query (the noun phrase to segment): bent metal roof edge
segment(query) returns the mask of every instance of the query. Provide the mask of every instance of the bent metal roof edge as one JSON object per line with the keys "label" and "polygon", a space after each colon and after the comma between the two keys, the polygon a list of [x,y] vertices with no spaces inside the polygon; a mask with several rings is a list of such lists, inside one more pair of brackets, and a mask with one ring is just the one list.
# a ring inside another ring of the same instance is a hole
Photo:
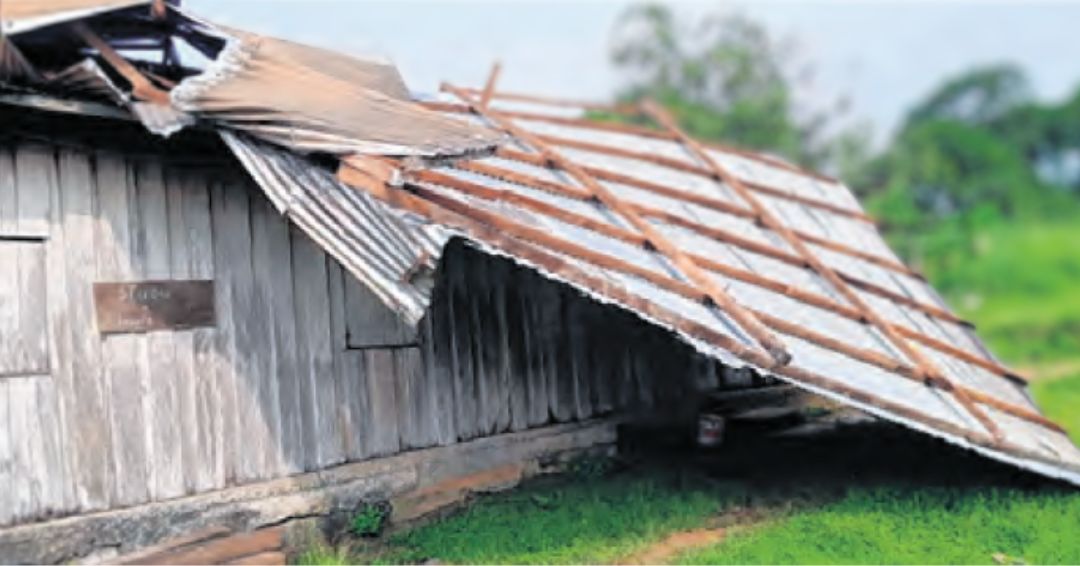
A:
{"label": "bent metal roof edge", "polygon": [[[489,106],[480,107],[475,90],[446,88],[465,104],[433,103],[430,108],[471,117],[513,134],[520,149],[501,148],[494,157],[461,161],[447,167],[411,172],[403,188],[375,184],[356,160],[345,159],[338,178],[375,197],[522,262],[606,301],[615,303],[676,332],[700,349],[726,362],[745,365],[1012,464],[1027,462],[1026,468],[1076,483],[1080,480],[1080,454],[1059,426],[1041,416],[1024,389],[1024,379],[998,362],[971,331],[971,325],[954,315],[919,275],[903,265],[881,240],[873,223],[842,184],[764,157],[704,147],[667,123],[672,135],[646,136],[635,130],[559,115],[517,111],[496,93]],[[730,296],[718,300],[683,270],[689,261],[690,269],[702,270]],[[764,327],[756,336],[733,314],[733,302]],[[744,220],[741,233],[707,222],[721,215]],[[676,174],[660,192],[643,189],[671,172],[689,173],[696,181]],[[769,350],[771,335],[792,352],[789,364]],[[667,147],[626,148],[660,139]],[[718,163],[727,161],[741,172],[732,175]],[[565,148],[589,148],[569,158]],[[718,197],[723,206],[708,207],[706,199]],[[560,136],[546,134],[553,126],[564,128]],[[791,283],[799,271],[806,286]],[[704,198],[675,199],[682,192]],[[764,267],[769,258],[784,266]]]}
{"label": "bent metal roof edge", "polygon": [[[112,116],[129,115],[158,133],[192,126],[219,132],[231,151],[281,212],[411,323],[421,319],[431,298],[431,273],[450,238],[462,237],[488,253],[501,255],[671,331],[703,353],[730,365],[748,367],[1013,465],[1080,485],[1080,453],[1060,426],[1043,417],[1026,391],[1024,379],[993,357],[968,324],[952,312],[929,285],[890,250],[852,193],[838,181],[763,155],[702,143],[685,134],[661,107],[649,104],[614,107],[496,92],[496,72],[483,90],[444,85],[442,98],[420,104],[380,90],[395,70],[342,56],[324,64],[307,48],[217,27],[173,8],[153,28],[173,26],[207,46],[231,35],[244,42],[249,56],[235,58],[237,43],[205,71],[235,94],[232,106],[251,108],[257,119],[249,120],[227,108],[204,108],[191,93],[201,76],[181,71],[180,89],[154,75],[152,80],[111,48],[109,41],[128,41],[147,17],[139,11],[117,12],[107,24],[129,36],[101,36],[74,11],[75,26],[13,36],[7,44],[20,64],[0,80],[23,80],[15,95],[0,100],[86,114],[95,108],[78,100],[47,105],[34,89],[43,76],[17,50],[24,37],[39,50],[43,41],[82,39],[99,53],[93,60],[141,89],[115,97]],[[375,129],[363,123],[370,114],[319,98],[286,101],[240,85],[272,82],[293,73],[324,82],[356,104],[393,108]],[[651,127],[590,120],[593,110],[645,116]],[[303,155],[312,151],[329,154],[339,163],[335,172]],[[67,88],[60,82],[44,82],[43,94]],[[81,6],[126,4],[78,0]],[[117,86],[104,83],[91,87],[113,93]]]}

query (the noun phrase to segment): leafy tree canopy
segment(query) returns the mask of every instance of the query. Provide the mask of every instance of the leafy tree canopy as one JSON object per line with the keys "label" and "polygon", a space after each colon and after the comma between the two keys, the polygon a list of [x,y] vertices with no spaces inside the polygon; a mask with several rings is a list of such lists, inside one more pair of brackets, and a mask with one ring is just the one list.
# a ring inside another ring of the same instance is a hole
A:
{"label": "leafy tree canopy", "polygon": [[628,80],[620,97],[624,102],[652,98],[666,106],[689,132],[701,138],[722,140],[745,147],[777,153],[805,164],[822,165],[828,151],[819,139],[828,117],[819,115],[800,120],[795,113],[789,65],[792,57],[783,44],[770,37],[764,27],[739,15],[724,14],[708,18],[698,25],[688,25],[667,7],[653,3],[630,7],[617,22],[612,49],[612,61]]}

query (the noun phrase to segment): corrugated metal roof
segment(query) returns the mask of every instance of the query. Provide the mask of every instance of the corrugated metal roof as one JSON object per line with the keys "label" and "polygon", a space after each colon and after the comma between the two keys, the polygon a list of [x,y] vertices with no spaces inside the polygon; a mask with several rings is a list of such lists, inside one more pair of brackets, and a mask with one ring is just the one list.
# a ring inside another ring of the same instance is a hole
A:
{"label": "corrugated metal roof", "polygon": [[[493,127],[524,130],[513,149],[502,149],[495,156],[458,162],[452,166],[413,173],[405,189],[386,189],[382,196],[390,204],[425,215],[430,222],[529,265],[550,276],[671,329],[700,350],[730,364],[752,368],[1015,465],[1080,484],[1080,452],[1059,427],[1042,418],[1018,377],[992,356],[967,324],[950,311],[924,279],[897,260],[851,192],[840,183],[767,158],[721,148],[708,147],[707,153],[734,181],[720,179],[673,133],[589,122],[566,105],[529,104],[528,112],[496,95],[488,109],[454,104],[453,98],[431,106],[481,124],[479,109]],[[582,169],[704,269],[729,296],[763,322],[792,356],[786,366],[767,356],[751,332],[701,292],[700,287],[626,217],[604,204],[547,152]],[[760,214],[730,184],[748,187],[753,200],[800,241],[794,243],[761,221]],[[836,280],[811,267],[799,248],[807,250]],[[922,364],[940,375],[931,381],[919,371]]]}
{"label": "corrugated metal roof", "polygon": [[[411,323],[421,318],[431,298],[431,272],[450,237],[463,237],[488,253],[502,255],[673,332],[700,351],[728,365],[751,368],[1011,464],[1080,485],[1080,452],[1060,427],[1041,416],[1020,378],[993,357],[967,324],[953,313],[921,276],[904,265],[889,248],[850,190],[835,180],[794,167],[775,158],[697,142],[680,131],[660,108],[640,107],[659,129],[594,122],[585,118],[592,105],[447,87],[452,96],[423,108],[405,98],[395,71],[381,65],[185,19],[185,32],[233,38],[202,75],[184,80],[163,105],[136,103],[131,110],[153,130],[185,126],[189,113],[213,125],[277,208]],[[42,5],[4,0],[5,15],[14,4],[24,11],[19,20],[85,16],[107,7],[148,2],[58,2]],[[149,81],[85,26],[80,36],[96,45],[103,59],[134,78]],[[324,153],[341,160],[338,175],[305,155]],[[459,156],[441,165],[400,156]],[[473,150],[510,139],[493,153],[475,154]],[[27,11],[33,5],[49,7],[36,16]],[[79,71],[76,83],[95,76]]]}
{"label": "corrugated metal roof", "polygon": [[31,31],[50,25],[82,19],[110,11],[141,5],[150,5],[153,0],[3,0],[0,4],[0,33],[7,35],[14,35]]}
{"label": "corrugated metal roof", "polygon": [[445,118],[424,110],[410,100],[396,69],[383,63],[340,55],[327,58],[322,50],[255,34],[231,31],[231,41],[202,74],[184,80],[171,94],[172,104],[178,109],[301,153],[404,155],[429,157],[488,151],[502,139],[495,132]]}

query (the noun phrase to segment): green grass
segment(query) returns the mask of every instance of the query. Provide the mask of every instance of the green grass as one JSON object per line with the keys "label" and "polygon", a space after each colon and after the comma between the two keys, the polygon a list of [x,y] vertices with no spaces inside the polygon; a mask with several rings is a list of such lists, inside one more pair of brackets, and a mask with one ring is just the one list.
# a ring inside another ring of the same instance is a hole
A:
{"label": "green grass", "polygon": [[875,490],[855,490],[842,500],[819,509],[795,515],[781,522],[733,534],[723,544],[680,556],[679,564],[852,564],[990,564],[995,554],[1039,564],[1077,564],[1080,559],[1080,495],[1059,493],[1027,494],[1015,491],[904,490],[879,489]]}
{"label": "green grass", "polygon": [[345,566],[357,563],[356,557],[351,556],[347,550],[341,549],[334,549],[320,546],[306,550],[299,556],[295,558],[294,563],[311,566]]}
{"label": "green grass", "polygon": [[715,484],[669,472],[619,474],[604,480],[533,486],[507,494],[485,498],[458,515],[391,538],[387,551],[375,559],[381,562],[418,562],[433,558],[445,563],[476,563],[553,564],[609,562],[634,552],[672,532],[695,527],[721,512],[739,497],[739,490],[721,489]]}
{"label": "green grass", "polygon": [[1078,375],[1050,380],[1038,381],[1033,384],[1032,390],[1040,406],[1048,417],[1062,424],[1070,433],[1074,441],[1080,445],[1080,373]]}
{"label": "green grass", "polygon": [[1073,222],[1041,223],[996,223],[969,231],[962,231],[948,225],[921,237],[905,237],[904,245],[934,284],[958,310],[977,324],[979,333],[1000,356],[1015,364],[1027,364],[1080,357],[1080,218]]}

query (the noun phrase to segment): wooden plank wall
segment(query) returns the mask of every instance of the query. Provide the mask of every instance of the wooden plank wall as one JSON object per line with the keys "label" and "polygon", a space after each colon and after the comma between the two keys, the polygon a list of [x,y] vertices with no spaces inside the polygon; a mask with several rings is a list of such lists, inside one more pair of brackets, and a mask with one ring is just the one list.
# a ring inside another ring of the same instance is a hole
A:
{"label": "wooden plank wall", "polygon": [[448,247],[440,265],[441,275],[422,334],[428,390],[437,393],[430,408],[439,429],[454,432],[459,440],[621,412],[678,418],[695,409],[695,391],[718,387],[722,377],[719,365],[697,354],[663,330],[644,323],[629,313],[599,304],[572,289],[549,280],[506,259],[486,255],[457,240]]}
{"label": "wooden plank wall", "polygon": [[[9,143],[0,146],[0,302],[0,355],[0,526],[162,500],[415,449],[624,411],[650,411],[667,400],[679,405],[693,381],[716,381],[722,372],[658,329],[643,324],[632,315],[600,305],[507,260],[488,257],[456,241],[445,253],[431,311],[417,330],[408,329],[324,252],[275,212],[265,198],[237,170],[174,168],[157,158],[104,151]],[[103,336],[97,330],[92,283],[150,279],[214,279],[217,327],[203,329]]]}

